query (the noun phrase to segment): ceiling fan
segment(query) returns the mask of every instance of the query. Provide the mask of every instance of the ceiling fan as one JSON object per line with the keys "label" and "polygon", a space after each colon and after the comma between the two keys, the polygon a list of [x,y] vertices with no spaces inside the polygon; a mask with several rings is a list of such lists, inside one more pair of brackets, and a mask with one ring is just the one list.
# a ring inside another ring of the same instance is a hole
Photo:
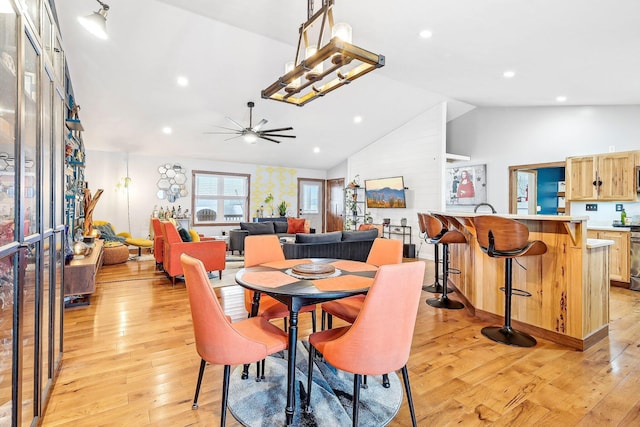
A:
{"label": "ceiling fan", "polygon": [[292,127],[277,128],[261,130],[261,129],[268,121],[264,118],[254,126],[252,122],[252,111],[255,104],[251,100],[247,104],[250,110],[249,121],[249,126],[245,127],[229,117],[225,117],[238,128],[237,129],[233,128],[219,127],[227,131],[221,132],[203,132],[206,134],[233,134],[237,135],[226,139],[227,140],[233,139],[242,136],[245,142],[253,144],[256,143],[259,138],[280,144],[281,141],[274,139],[274,137],[281,138],[297,138],[293,135],[278,134],[278,132],[293,130]]}

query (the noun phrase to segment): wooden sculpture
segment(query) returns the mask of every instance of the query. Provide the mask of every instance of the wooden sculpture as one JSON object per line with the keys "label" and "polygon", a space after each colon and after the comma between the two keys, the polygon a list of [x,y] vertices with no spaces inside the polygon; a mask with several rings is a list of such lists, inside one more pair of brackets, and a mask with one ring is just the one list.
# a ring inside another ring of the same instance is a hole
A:
{"label": "wooden sculpture", "polygon": [[93,230],[92,223],[92,217],[94,209],[100,197],[103,192],[103,189],[98,189],[94,196],[92,198],[90,189],[84,188],[84,212],[83,235],[86,236],[90,236]]}

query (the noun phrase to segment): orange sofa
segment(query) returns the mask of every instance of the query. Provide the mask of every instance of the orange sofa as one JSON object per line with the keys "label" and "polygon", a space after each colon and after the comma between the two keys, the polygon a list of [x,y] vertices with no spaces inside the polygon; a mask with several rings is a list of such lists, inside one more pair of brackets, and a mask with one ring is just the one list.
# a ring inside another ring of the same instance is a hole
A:
{"label": "orange sofa", "polygon": [[202,261],[207,272],[218,270],[220,280],[221,275],[226,266],[226,242],[222,240],[210,240],[195,242],[183,242],[174,224],[168,221],[161,221],[163,237],[163,264],[164,270],[172,280],[173,285],[177,276],[183,276],[183,271],[180,259],[180,255],[184,253]]}

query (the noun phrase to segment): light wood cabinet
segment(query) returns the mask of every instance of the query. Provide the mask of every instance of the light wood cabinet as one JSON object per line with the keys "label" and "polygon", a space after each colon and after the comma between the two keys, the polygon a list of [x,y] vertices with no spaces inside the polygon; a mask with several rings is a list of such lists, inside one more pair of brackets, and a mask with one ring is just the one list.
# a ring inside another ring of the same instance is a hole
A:
{"label": "light wood cabinet", "polygon": [[609,268],[610,280],[628,283],[630,282],[630,233],[626,231],[590,230],[586,233],[589,238],[612,240],[615,243],[610,247],[609,258]]}
{"label": "light wood cabinet", "polygon": [[81,295],[89,295],[95,292],[95,280],[97,271],[101,267],[103,259],[103,240],[95,240],[95,246],[89,255],[81,259],[74,259],[69,264],[64,267],[64,296]]}
{"label": "light wood cabinet", "polygon": [[584,200],[620,201],[635,201],[637,197],[634,177],[636,152],[620,152],[589,156],[573,157],[567,158],[566,167],[566,198],[571,201]]}

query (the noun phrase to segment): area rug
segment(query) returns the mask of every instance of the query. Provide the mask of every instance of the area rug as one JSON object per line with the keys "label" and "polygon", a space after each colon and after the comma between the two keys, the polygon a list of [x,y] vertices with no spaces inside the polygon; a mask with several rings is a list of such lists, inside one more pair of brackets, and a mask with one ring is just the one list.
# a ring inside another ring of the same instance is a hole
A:
{"label": "area rug", "polygon": [[[293,425],[304,427],[330,427],[352,425],[352,405],[353,375],[338,370],[316,356],[313,377],[313,388],[311,396],[312,414],[306,414],[301,408],[301,402],[307,395],[307,384],[308,342],[299,342],[297,347],[296,366],[296,406]],[[255,363],[250,368],[250,377],[246,380],[241,380],[242,366],[236,367],[231,376],[228,403],[231,413],[243,426],[256,427],[269,427],[285,424],[287,365],[284,352],[267,358],[265,368],[265,381],[255,382]],[[403,390],[397,374],[389,373],[390,388],[383,388],[381,376],[367,378],[368,387],[360,390],[359,424],[363,426],[385,426],[396,416],[402,402]]]}

